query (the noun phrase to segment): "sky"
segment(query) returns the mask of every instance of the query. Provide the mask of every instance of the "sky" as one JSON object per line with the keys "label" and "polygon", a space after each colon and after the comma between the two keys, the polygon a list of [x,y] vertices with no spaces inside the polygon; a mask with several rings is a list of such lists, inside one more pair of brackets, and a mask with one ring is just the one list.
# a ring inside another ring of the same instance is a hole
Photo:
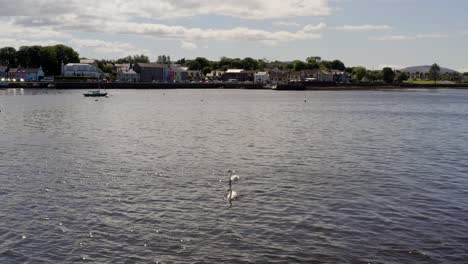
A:
{"label": "sky", "polygon": [[364,66],[370,69],[379,69],[385,66],[396,68],[437,63],[444,67],[468,72],[468,17],[465,13],[468,8],[468,1],[464,0],[249,0],[224,1],[214,0],[72,0],[0,0],[0,47],[8,46],[65,44],[77,50],[82,57],[101,59],[113,59],[136,54],[147,54],[153,62],[160,55],[170,55],[172,59],[204,57],[217,61],[221,56],[288,61],[299,59],[304,60],[310,56],[320,56],[326,60],[340,59],[348,66]]}

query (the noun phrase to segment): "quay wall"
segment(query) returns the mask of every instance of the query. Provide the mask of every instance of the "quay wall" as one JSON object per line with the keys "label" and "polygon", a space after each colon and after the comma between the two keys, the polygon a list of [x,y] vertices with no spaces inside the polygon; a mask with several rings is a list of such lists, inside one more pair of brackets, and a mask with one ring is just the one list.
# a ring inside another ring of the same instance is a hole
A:
{"label": "quay wall", "polygon": [[[270,88],[264,88],[262,84],[242,83],[126,83],[118,82],[108,83],[86,82],[56,82],[53,84],[56,89],[139,89],[265,89]],[[429,85],[425,84],[410,84],[406,83],[398,84],[376,84],[370,83],[348,84],[322,83],[299,83],[297,84],[281,84],[277,86],[275,90],[369,90],[392,89],[436,89],[440,88],[457,89],[468,89],[468,84],[433,84]],[[49,83],[10,83],[9,86],[3,88],[48,88]]]}

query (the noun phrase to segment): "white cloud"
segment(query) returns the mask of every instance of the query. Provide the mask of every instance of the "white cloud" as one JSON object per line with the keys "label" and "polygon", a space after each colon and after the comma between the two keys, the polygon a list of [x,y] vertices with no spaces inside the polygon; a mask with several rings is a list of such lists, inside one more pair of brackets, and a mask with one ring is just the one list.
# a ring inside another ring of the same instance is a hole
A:
{"label": "white cloud", "polygon": [[276,21],[278,22],[274,22],[273,24],[279,26],[288,26],[298,27],[302,26],[298,23],[294,22],[280,21]]}
{"label": "white cloud", "polygon": [[181,41],[181,43],[180,47],[185,50],[190,50],[188,51],[196,50],[198,48],[197,44],[192,42],[186,41]]}
{"label": "white cloud", "polygon": [[307,16],[326,16],[330,14],[331,10],[328,0],[245,0],[229,1],[207,0],[200,1],[198,0],[160,0],[156,1],[138,0],[71,0],[65,1],[55,0],[17,0],[2,6],[0,12],[0,16],[7,16],[16,15],[33,17],[42,15],[45,17],[61,14],[70,14],[75,13],[89,17],[105,17],[110,18],[114,17],[125,18],[132,17],[165,19],[197,16],[202,15],[219,15],[247,19],[266,19]]}
{"label": "white cloud", "polygon": [[317,25],[308,25],[304,26],[303,30],[306,31],[316,31],[321,30],[327,28],[327,24],[326,24],[322,22]]}
{"label": "white cloud", "polygon": [[346,25],[334,27],[333,29],[339,30],[350,31],[367,31],[382,30],[386,30],[391,29],[393,28],[387,25],[372,25],[366,24],[364,25]]}
{"label": "white cloud", "polygon": [[373,37],[369,38],[372,40],[383,41],[399,41],[408,40],[429,39],[436,39],[449,38],[450,36],[446,34],[432,33],[430,34],[426,34],[406,35],[389,35],[378,37]]}
{"label": "white cloud", "polygon": [[122,42],[118,41],[107,41],[96,39],[73,39],[68,42],[78,50],[90,50],[98,54],[104,54],[116,56],[123,56],[131,54],[141,54],[146,52],[148,50],[140,49],[129,43]]}
{"label": "white cloud", "polygon": [[[293,0],[289,1],[271,0],[239,0],[235,2],[222,2],[211,0],[200,1],[196,0],[185,0],[175,1],[163,0],[157,1],[125,0],[103,0],[99,1],[83,0],[56,1],[50,0],[18,0],[13,4],[7,5],[0,10],[0,23],[7,23],[7,28],[15,28],[17,35],[37,35],[37,39],[71,39],[75,32],[91,33],[137,35],[191,42],[195,40],[217,40],[257,42],[272,45],[283,42],[321,38],[321,34],[313,34],[303,30],[293,31],[278,30],[272,31],[247,27],[239,27],[218,29],[214,28],[200,28],[172,25],[155,22],[154,18],[164,18],[214,14],[249,19],[260,19],[305,16],[325,15],[329,14],[328,0]],[[110,52],[118,52],[126,47],[112,42],[114,46]],[[106,46],[92,48],[97,49],[112,48]],[[307,31],[314,30],[312,26],[308,26]],[[317,27],[323,27],[322,23]],[[184,48],[190,48],[187,44]]]}
{"label": "white cloud", "polygon": [[394,69],[398,69],[396,70],[402,69],[408,67],[407,65],[400,65],[386,64],[382,64],[378,66],[378,69],[382,69],[388,67]]}

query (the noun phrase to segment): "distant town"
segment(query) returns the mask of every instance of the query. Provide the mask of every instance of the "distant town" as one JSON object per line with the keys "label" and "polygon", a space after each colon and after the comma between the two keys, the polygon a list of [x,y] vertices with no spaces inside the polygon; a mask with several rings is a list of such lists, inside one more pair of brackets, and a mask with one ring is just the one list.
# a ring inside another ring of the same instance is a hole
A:
{"label": "distant town", "polygon": [[17,50],[12,47],[5,47],[0,49],[0,76],[2,83],[17,82],[53,82],[58,80],[65,81],[90,82],[104,81],[108,82],[155,83],[186,83],[215,82],[269,84],[277,83],[282,84],[301,83],[306,82],[347,84],[352,83],[370,83],[381,84],[404,83],[427,84],[434,83],[451,84],[468,82],[468,73],[462,73],[441,67],[437,64],[396,69],[387,67],[380,70],[370,70],[361,66],[349,67],[339,60],[324,60],[318,56],[312,56],[305,59],[286,62],[261,59],[245,58],[229,58],[223,57],[216,61],[211,61],[202,57],[172,61],[170,56],[160,55],[155,62],[150,62],[149,56],[141,55],[129,56],[115,60],[81,58],[73,48],[62,45],[54,46],[23,46]]}

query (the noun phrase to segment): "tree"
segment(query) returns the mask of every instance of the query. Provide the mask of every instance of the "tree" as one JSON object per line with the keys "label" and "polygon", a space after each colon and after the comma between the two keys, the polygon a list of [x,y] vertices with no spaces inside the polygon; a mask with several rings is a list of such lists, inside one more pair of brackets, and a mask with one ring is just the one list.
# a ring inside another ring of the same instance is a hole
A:
{"label": "tree", "polygon": [[203,67],[202,73],[203,71],[203,75],[205,75],[205,76],[213,71],[214,70],[210,67],[205,67],[204,69]]}
{"label": "tree", "polygon": [[16,49],[12,47],[5,47],[0,49],[0,65],[8,66],[13,67],[13,66],[17,66],[16,51]]}
{"label": "tree", "polygon": [[189,68],[189,70],[201,70],[202,68],[201,64],[197,61],[195,60],[191,60],[193,61],[189,61],[187,64],[187,65]]}
{"label": "tree", "polygon": [[253,59],[254,58],[247,57],[242,60],[242,69],[247,70],[254,70],[258,69],[258,61]]}
{"label": "tree", "polygon": [[181,59],[177,61],[176,60],[176,64],[178,64],[182,65],[182,66],[186,64],[186,60],[187,59],[183,58]]}
{"label": "tree", "polygon": [[320,69],[327,70],[333,69],[332,68],[332,62],[328,61],[324,61],[320,62]]}
{"label": "tree", "polygon": [[320,63],[322,59],[320,58],[322,57],[316,56],[313,56],[306,58],[307,63]]}
{"label": "tree", "polygon": [[408,80],[409,78],[408,74],[406,72],[403,72],[399,73],[397,77],[397,81],[400,83],[402,83]]}
{"label": "tree", "polygon": [[387,67],[386,67],[382,69],[383,79],[386,83],[393,83],[393,82],[395,78],[395,73],[391,68]]}
{"label": "tree", "polygon": [[335,70],[344,71],[346,68],[344,63],[339,60],[333,60],[331,63],[331,69]]}
{"label": "tree", "polygon": [[198,57],[194,60],[200,65],[199,68],[196,70],[201,70],[206,67],[210,67],[210,61],[203,57]]}
{"label": "tree", "polygon": [[56,50],[53,46],[50,46],[46,47],[42,47],[40,51],[40,65],[46,75],[56,75],[56,71],[58,67],[59,63],[57,60]]}
{"label": "tree", "polygon": [[159,57],[158,55],[157,63],[162,64],[166,64],[170,65],[171,64],[171,60],[169,55],[160,55]]}
{"label": "tree", "polygon": [[296,71],[301,71],[307,69],[307,64],[305,62],[298,60],[297,60],[293,62],[295,72]]}
{"label": "tree", "polygon": [[367,72],[366,68],[359,66],[360,67],[355,67],[353,70],[353,74],[356,80],[358,81],[362,81],[362,80],[365,76],[366,78]]}
{"label": "tree", "polygon": [[436,63],[434,63],[431,67],[429,71],[429,79],[434,81],[434,85],[439,80],[440,76],[440,70],[441,72],[440,66]]}

